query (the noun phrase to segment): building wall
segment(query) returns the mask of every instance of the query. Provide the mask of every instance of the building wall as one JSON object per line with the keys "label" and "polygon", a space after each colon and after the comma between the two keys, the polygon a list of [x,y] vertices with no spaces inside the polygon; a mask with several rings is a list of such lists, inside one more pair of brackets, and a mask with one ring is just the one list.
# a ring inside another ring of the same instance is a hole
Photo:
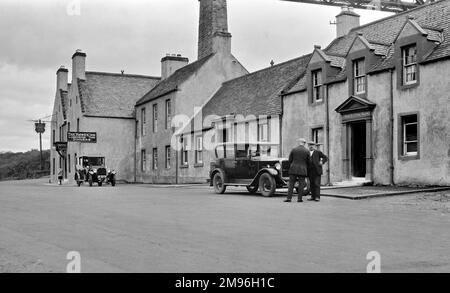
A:
{"label": "building wall", "polygon": [[[367,80],[368,86],[367,99],[376,104],[372,114],[373,122],[372,128],[373,172],[372,179],[375,184],[387,185],[391,183],[391,151],[394,155],[394,184],[443,185],[450,184],[450,85],[447,80],[450,73],[450,61],[447,60],[420,66],[420,84],[416,87],[403,90],[397,88],[396,83],[397,79],[395,70],[392,77],[388,70],[377,74],[369,75]],[[283,152],[285,157],[296,144],[296,139],[301,136],[310,139],[311,128],[320,125],[321,120],[326,127],[325,106],[309,106],[307,92],[305,91],[283,97],[283,125],[282,130]],[[330,146],[328,167],[330,171],[330,182],[337,182],[345,180],[343,158],[344,149],[343,136],[343,129],[341,115],[334,110],[349,97],[348,81],[329,85],[329,132]],[[401,138],[398,131],[399,114],[412,113],[418,112],[420,117],[420,158],[413,160],[403,160],[399,155],[398,143]],[[394,120],[393,129],[393,141],[391,141],[390,101],[391,97],[391,80],[392,78],[393,98],[394,102],[393,107]]]}
{"label": "building wall", "polygon": [[[394,179],[396,184],[416,184],[439,185],[450,185],[450,120],[449,116],[450,110],[450,84],[447,79],[450,75],[450,63],[449,59],[442,61],[420,66],[420,85],[411,89],[403,90],[396,90],[394,97],[394,137],[396,142],[394,143],[395,175]],[[403,160],[399,159],[399,153],[397,141],[398,137],[398,115],[404,113],[409,113],[412,112],[418,112],[420,116],[420,159],[414,160]]]}
{"label": "building wall", "polygon": [[[196,109],[201,107],[205,102],[209,100],[221,85],[224,82],[230,79],[235,78],[247,73],[246,69],[230,54],[223,52],[217,53],[209,60],[193,75],[183,83],[178,86],[178,90],[148,103],[136,107],[137,119],[140,120],[141,109],[145,107],[147,111],[147,134],[142,138],[140,127],[140,123],[138,120],[138,134],[136,151],[137,157],[137,181],[145,183],[176,183],[178,178],[178,183],[182,183],[205,182],[204,177],[205,173],[200,166],[195,167],[193,162],[189,164],[193,169],[180,167],[181,154],[172,147],[172,156],[170,169],[165,169],[165,146],[172,145],[174,140],[173,133],[173,129],[164,130],[165,101],[170,98],[172,105],[172,116],[179,121],[189,122],[189,119],[193,117]],[[157,133],[152,133],[152,104],[158,104],[158,114],[159,126]],[[158,170],[152,170],[152,152],[153,148],[158,148]],[[141,152],[142,148],[146,150],[147,158],[147,168],[143,173],[140,167],[142,163]],[[177,130],[182,124],[177,124]]]}

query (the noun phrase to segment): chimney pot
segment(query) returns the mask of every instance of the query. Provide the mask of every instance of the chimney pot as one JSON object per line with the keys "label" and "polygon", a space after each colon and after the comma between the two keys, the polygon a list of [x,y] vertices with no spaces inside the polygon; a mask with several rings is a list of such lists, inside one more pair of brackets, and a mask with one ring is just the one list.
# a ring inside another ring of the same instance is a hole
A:
{"label": "chimney pot", "polygon": [[321,49],[321,46],[319,45],[314,45],[314,49]]}

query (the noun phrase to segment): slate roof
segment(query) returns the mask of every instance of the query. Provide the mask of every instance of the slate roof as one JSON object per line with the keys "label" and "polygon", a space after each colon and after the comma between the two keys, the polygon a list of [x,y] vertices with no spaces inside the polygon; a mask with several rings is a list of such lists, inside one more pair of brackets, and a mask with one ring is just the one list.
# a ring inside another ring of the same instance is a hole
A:
{"label": "slate roof", "polygon": [[211,99],[207,102],[203,108],[203,116],[214,115],[224,116],[232,113],[246,116],[251,115],[272,115],[281,114],[282,110],[281,99],[279,95],[286,85],[296,79],[303,74],[312,54],[301,56],[301,57],[260,70],[226,82],[222,86]]}
{"label": "slate roof", "polygon": [[157,98],[165,95],[176,90],[177,90],[178,86],[199,70],[214,54],[211,54],[207,56],[183,67],[179,69],[167,78],[163,80],[159,83],[152,89],[148,92],[143,94],[136,104],[137,106],[144,104]]}
{"label": "slate roof", "polygon": [[78,79],[78,86],[82,111],[84,115],[101,117],[134,118],[135,102],[151,89],[159,82],[160,78],[139,75],[121,74],[97,72],[88,72],[86,74],[86,80]]}
{"label": "slate roof", "polygon": [[[346,74],[344,58],[348,53],[355,39],[358,35],[362,35],[368,42],[373,49],[375,54],[383,57],[379,63],[375,64],[372,68],[368,69],[369,74],[389,69],[394,67],[394,48],[393,44],[408,19],[412,17],[413,19],[427,35],[427,39],[431,41],[439,42],[435,49],[426,56],[424,62],[427,62],[450,56],[450,0],[442,0],[436,2],[420,6],[414,9],[385,18],[353,29],[350,33],[334,40],[323,50],[319,50],[326,60],[331,61],[331,66],[343,68],[338,74],[327,81],[330,83],[345,80]],[[299,79],[286,90],[287,95],[288,94],[306,90],[306,76]]]}
{"label": "slate roof", "polygon": [[408,18],[412,16],[416,23],[428,33],[427,39],[432,40],[442,40],[441,44],[435,49],[442,55],[448,53],[447,48],[450,44],[450,0],[442,0],[436,2],[423,5],[418,7],[377,21],[355,28],[347,35],[336,39],[324,50],[326,54],[345,56],[350,48],[353,40],[359,32],[371,43],[379,44],[389,46],[394,42]]}

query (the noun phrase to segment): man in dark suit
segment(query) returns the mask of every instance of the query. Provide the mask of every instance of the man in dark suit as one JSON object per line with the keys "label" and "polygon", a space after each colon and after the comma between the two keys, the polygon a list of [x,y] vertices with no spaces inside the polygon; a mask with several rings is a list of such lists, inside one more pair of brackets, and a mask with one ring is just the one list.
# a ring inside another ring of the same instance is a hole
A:
{"label": "man in dark suit", "polygon": [[317,143],[310,141],[312,142],[308,142],[310,153],[310,163],[309,167],[308,174],[310,185],[311,193],[311,197],[308,201],[320,201],[320,197],[321,177],[323,173],[323,165],[328,162],[328,157],[319,150],[317,148]]}
{"label": "man in dark suit", "polygon": [[306,182],[305,180],[308,175],[308,170],[310,161],[309,156],[309,152],[305,146],[306,140],[300,137],[299,141],[299,145],[290,152],[289,159],[290,166],[289,171],[289,177],[288,194],[287,198],[284,202],[291,202],[294,186],[297,179],[299,183],[298,190],[298,202],[303,202],[302,198],[304,194],[304,190],[306,186]]}

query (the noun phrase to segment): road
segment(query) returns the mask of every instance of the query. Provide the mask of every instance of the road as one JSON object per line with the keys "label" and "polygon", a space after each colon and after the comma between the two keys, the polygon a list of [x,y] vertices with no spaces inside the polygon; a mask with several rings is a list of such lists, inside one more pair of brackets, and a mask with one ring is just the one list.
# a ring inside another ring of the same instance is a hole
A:
{"label": "road", "polygon": [[108,186],[99,188],[46,185],[43,181],[0,182],[0,272],[65,272],[68,261],[65,257],[70,250],[81,253],[81,272],[307,272],[366,272],[368,251],[377,251],[381,256],[381,272],[450,272],[450,193],[444,192],[355,201],[325,197],[321,202],[284,203],[282,197],[265,198],[236,191],[221,195],[214,194],[207,186],[195,186],[184,188],[158,188],[147,185],[119,185],[114,188]]}

